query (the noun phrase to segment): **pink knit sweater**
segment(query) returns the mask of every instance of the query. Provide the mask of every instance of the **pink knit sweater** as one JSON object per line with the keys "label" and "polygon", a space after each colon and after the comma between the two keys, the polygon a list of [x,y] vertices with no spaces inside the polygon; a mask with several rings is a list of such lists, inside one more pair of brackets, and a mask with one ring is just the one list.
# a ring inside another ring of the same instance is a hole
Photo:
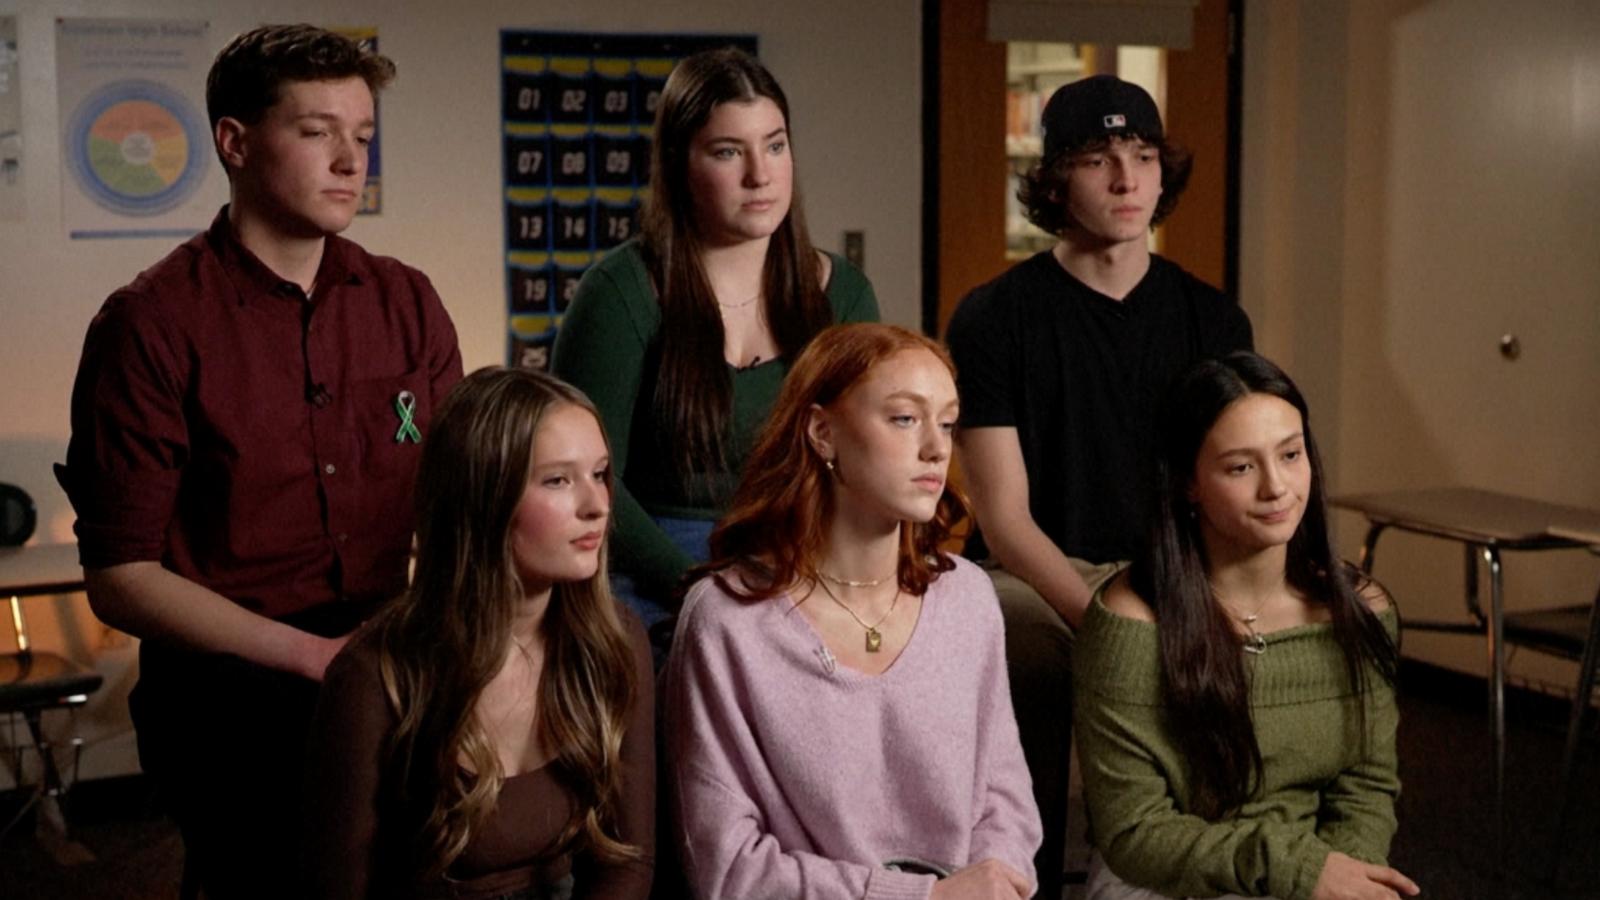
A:
{"label": "pink knit sweater", "polygon": [[952,871],[993,856],[1034,879],[1031,861],[1042,835],[1011,707],[1004,656],[1002,621],[990,580],[980,569],[960,559],[929,588],[910,642],[889,670],[874,677],[838,665],[810,624],[787,597],[752,603],[731,598],[707,577],[687,594],[665,677],[669,749],[686,873],[699,898],[927,898],[934,878],[885,868],[891,860],[919,861]]}

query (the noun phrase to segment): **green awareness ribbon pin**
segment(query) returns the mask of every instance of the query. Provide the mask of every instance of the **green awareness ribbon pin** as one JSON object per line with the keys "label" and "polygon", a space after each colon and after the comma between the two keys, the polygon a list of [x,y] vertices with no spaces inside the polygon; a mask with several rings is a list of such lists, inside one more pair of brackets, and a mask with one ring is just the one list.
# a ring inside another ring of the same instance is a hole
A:
{"label": "green awareness ribbon pin", "polygon": [[414,422],[414,414],[416,403],[415,395],[408,390],[403,390],[396,396],[394,407],[400,419],[400,425],[395,435],[395,443],[403,443],[408,439],[415,443],[421,443],[421,434]]}

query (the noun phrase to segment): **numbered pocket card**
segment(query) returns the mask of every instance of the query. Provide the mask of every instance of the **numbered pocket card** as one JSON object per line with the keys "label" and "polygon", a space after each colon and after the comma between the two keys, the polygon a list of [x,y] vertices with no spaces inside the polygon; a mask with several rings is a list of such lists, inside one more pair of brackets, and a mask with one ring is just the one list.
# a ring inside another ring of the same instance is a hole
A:
{"label": "numbered pocket card", "polygon": [[501,38],[502,145],[509,364],[546,368],[554,335],[585,271],[605,253],[637,235],[639,205],[649,178],[650,139],[658,97],[673,66],[681,58],[704,49],[734,45],[755,55],[758,41],[751,35],[639,35],[503,30]]}

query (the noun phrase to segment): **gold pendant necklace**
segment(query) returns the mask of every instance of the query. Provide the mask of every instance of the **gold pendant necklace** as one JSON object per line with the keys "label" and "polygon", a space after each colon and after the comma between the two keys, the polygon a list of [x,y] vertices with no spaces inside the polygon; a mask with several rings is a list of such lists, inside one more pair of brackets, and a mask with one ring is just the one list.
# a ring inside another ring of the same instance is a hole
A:
{"label": "gold pendant necklace", "polygon": [[871,653],[881,652],[882,636],[878,629],[893,613],[897,605],[901,591],[897,585],[894,597],[888,610],[875,624],[869,625],[864,621],[847,605],[842,602],[832,591],[824,581],[816,582],[831,600],[847,612],[856,623],[865,629],[865,651]]}

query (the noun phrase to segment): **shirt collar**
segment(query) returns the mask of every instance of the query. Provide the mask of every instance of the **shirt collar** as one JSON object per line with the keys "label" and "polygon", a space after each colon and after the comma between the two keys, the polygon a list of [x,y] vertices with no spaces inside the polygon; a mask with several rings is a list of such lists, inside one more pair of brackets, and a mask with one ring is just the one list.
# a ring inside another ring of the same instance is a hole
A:
{"label": "shirt collar", "polygon": [[[207,240],[213,251],[224,263],[227,270],[243,277],[236,280],[241,305],[251,293],[302,301],[306,298],[299,285],[281,277],[238,240],[229,220],[229,205],[223,205],[207,231]],[[335,235],[325,238],[324,250],[315,281],[320,293],[335,285],[363,283],[353,243]]]}

